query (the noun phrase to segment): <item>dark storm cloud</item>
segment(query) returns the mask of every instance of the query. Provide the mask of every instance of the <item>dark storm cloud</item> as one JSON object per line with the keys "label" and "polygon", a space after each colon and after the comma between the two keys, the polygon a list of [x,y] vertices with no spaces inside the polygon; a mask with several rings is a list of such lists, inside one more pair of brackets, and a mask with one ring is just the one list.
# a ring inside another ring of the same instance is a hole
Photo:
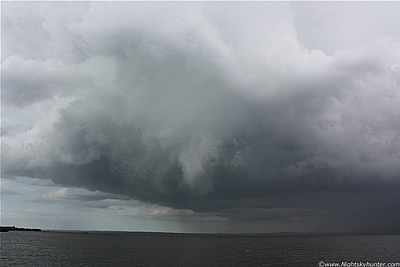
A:
{"label": "dark storm cloud", "polygon": [[[388,216],[400,208],[396,195],[399,187],[400,159],[400,107],[399,82],[400,42],[395,38],[383,38],[358,50],[339,51],[331,57],[316,49],[308,49],[297,39],[293,14],[286,3],[190,3],[92,3],[81,8],[77,14],[67,13],[58,17],[48,15],[53,8],[60,13],[60,6],[46,3],[37,15],[43,23],[24,31],[28,16],[15,13],[6,16],[6,31],[11,37],[5,39],[7,50],[3,63],[4,99],[7,105],[24,107],[34,124],[31,130],[3,138],[3,172],[7,174],[46,178],[62,185],[98,190],[175,208],[216,213],[237,222],[267,220],[281,221],[302,218],[310,223],[324,225],[324,218],[334,219],[330,225],[338,224],[337,229],[352,229],[360,223],[368,232],[386,226],[396,232],[399,216]],[[40,60],[27,52],[12,51],[11,41],[26,40],[33,32],[38,32],[41,51],[47,50],[48,59]],[[7,3],[4,8],[21,6],[25,3]],[[8,27],[22,29],[14,37]],[[67,57],[62,54],[63,48],[69,51]],[[339,222],[341,218],[348,218],[348,222]]]}

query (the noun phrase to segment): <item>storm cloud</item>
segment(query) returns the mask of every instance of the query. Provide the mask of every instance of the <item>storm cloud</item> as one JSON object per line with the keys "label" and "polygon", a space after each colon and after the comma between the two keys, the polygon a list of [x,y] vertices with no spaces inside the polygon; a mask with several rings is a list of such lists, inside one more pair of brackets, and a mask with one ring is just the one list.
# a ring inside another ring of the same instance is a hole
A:
{"label": "storm cloud", "polygon": [[[4,175],[51,179],[55,184],[97,192],[91,196],[110,194],[177,209],[208,213],[245,226],[247,221],[300,225],[299,230],[399,232],[400,142],[400,19],[382,22],[388,29],[380,36],[375,31],[367,38],[369,30],[358,24],[348,29],[333,25],[323,29],[311,3],[203,3],[117,2],[51,3],[1,3],[5,11],[2,20],[2,114],[2,171]],[[333,10],[331,16],[338,16],[341,10],[357,10],[361,19],[380,17],[365,3],[334,3],[339,9]],[[380,14],[398,7],[398,3],[370,3],[381,7],[376,11]],[[318,10],[327,11],[323,4],[317,3]],[[362,37],[339,41],[353,35]],[[323,36],[326,41],[318,41],[317,36]],[[329,30],[332,26],[335,30],[331,37]]]}

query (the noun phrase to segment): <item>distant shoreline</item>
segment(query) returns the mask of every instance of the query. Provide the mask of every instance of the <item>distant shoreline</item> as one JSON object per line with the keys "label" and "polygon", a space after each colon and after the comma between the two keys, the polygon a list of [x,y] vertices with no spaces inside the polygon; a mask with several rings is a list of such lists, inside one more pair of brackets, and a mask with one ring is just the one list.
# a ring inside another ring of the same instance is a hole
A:
{"label": "distant shoreline", "polygon": [[400,233],[380,233],[358,232],[345,232],[341,233],[329,232],[286,232],[264,233],[206,233],[190,232],[186,233],[180,232],[163,232],[141,231],[121,231],[99,230],[52,230],[44,229],[43,231],[47,232],[70,233],[95,234],[120,234],[141,235],[145,235],[150,236],[154,235],[165,236],[219,236],[230,237],[228,236],[237,237],[258,237],[262,236],[267,237],[284,237],[307,236],[346,236],[379,235],[400,235]]}
{"label": "distant shoreline", "polygon": [[41,231],[41,229],[37,228],[23,228],[12,226],[0,226],[0,232],[18,231]]}
{"label": "distant shoreline", "polygon": [[400,235],[400,233],[370,232],[286,232],[264,233],[209,233],[187,232],[189,233],[181,232],[172,232],[132,231],[128,231],[120,230],[122,231],[104,230],[72,230],[50,229],[28,228],[19,227],[13,226],[0,226],[0,232],[19,231],[25,231],[48,232],[68,233],[101,234],[122,234],[143,235],[147,235],[182,236],[240,236],[244,237],[261,236],[271,236],[269,237],[278,236],[282,237],[289,236],[346,236],[374,235]]}

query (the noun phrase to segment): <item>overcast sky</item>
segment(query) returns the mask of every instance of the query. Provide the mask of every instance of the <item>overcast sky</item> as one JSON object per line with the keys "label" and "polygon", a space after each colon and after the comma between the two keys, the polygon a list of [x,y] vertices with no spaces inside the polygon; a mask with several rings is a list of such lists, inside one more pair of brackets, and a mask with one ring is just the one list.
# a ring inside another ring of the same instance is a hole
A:
{"label": "overcast sky", "polygon": [[2,2],[2,95],[1,224],[52,229],[142,230],[147,231],[204,232],[275,232],[280,231],[371,232],[400,233],[400,31],[399,2],[67,2]]}

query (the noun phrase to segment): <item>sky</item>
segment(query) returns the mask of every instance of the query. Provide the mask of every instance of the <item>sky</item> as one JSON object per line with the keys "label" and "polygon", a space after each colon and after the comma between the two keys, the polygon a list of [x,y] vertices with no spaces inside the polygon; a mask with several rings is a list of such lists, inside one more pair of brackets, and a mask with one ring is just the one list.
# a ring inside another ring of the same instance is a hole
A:
{"label": "sky", "polygon": [[1,224],[48,229],[242,233],[295,231],[300,232],[347,232],[400,233],[400,31],[399,2],[2,2],[1,67],[2,71],[1,116]]}

